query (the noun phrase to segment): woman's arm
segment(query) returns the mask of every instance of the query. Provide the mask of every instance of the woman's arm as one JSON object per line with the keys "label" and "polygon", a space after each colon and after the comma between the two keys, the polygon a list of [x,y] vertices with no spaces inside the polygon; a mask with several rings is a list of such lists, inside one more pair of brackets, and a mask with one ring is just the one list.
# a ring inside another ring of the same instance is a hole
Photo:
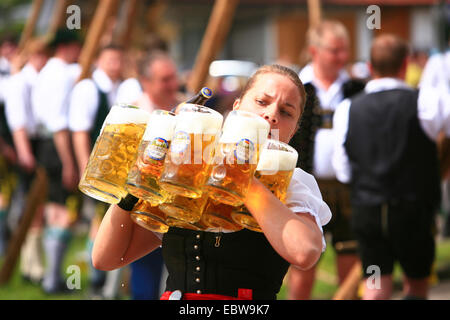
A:
{"label": "woman's arm", "polygon": [[134,223],[130,217],[130,212],[126,211],[115,205],[111,205],[103,219],[95,239],[92,255],[93,266],[97,269],[106,271],[116,269],[124,266],[146,255],[161,245],[161,241],[154,233],[143,228]]}
{"label": "woman's arm", "polygon": [[247,208],[258,222],[268,240],[272,246],[285,260],[301,269],[310,269],[318,260],[322,251],[322,234],[313,217],[308,213],[294,213],[280,201],[259,181],[253,177],[245,202]]}

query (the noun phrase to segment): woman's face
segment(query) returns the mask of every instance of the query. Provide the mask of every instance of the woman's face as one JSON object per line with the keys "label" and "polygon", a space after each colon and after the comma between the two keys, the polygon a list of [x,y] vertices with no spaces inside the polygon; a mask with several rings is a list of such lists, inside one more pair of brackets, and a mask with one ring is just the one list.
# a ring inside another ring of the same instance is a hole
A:
{"label": "woman's face", "polygon": [[259,75],[253,85],[241,99],[237,99],[233,106],[234,110],[242,110],[251,112],[257,114],[265,119],[269,122],[271,129],[270,137],[286,143],[291,139],[297,129],[297,125],[301,112],[300,107],[302,102],[300,93],[296,85],[286,76],[276,73],[264,73]]}

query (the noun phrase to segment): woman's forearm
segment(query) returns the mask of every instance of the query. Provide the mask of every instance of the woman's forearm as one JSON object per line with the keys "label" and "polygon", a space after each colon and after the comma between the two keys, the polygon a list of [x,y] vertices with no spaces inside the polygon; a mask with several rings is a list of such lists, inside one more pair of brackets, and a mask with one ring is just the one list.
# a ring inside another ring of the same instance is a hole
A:
{"label": "woman's forearm", "polygon": [[92,255],[92,261],[95,268],[102,270],[111,270],[119,268],[128,264],[150,252],[162,243],[155,234],[136,225],[130,218],[130,212],[126,211],[115,205],[111,205],[103,219],[95,239]]}
{"label": "woman's forearm", "polygon": [[295,214],[280,201],[260,182],[254,177],[245,201],[245,205],[255,218],[259,224],[268,240],[276,251],[286,260],[302,269],[307,269],[313,266],[317,261],[320,256],[322,247],[322,235],[312,216],[307,213],[301,214]]}

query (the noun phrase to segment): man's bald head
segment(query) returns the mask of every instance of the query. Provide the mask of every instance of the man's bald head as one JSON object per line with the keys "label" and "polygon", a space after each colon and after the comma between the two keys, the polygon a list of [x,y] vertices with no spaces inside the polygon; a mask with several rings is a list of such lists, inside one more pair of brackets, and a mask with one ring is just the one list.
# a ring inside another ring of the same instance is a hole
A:
{"label": "man's bald head", "polygon": [[405,67],[405,62],[409,51],[407,43],[395,35],[385,34],[386,35],[381,35],[374,39],[371,48],[371,55],[370,59],[372,71],[376,77],[396,77],[401,72],[403,67]]}

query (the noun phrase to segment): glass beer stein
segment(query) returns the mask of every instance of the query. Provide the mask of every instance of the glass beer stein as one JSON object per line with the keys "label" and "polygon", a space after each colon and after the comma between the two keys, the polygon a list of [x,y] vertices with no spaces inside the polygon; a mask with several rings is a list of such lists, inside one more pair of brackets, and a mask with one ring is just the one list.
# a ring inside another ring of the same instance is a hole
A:
{"label": "glass beer stein", "polygon": [[208,177],[210,165],[213,159],[216,137],[220,131],[222,125],[223,119],[221,114],[209,108],[200,105],[192,104],[185,104],[178,110],[174,136],[164,163],[164,168],[159,183],[162,188],[173,195],[178,195],[193,198],[199,198],[202,194],[202,189]]}
{"label": "glass beer stein", "polygon": [[158,183],[160,177],[163,170],[164,161],[172,139],[174,131],[176,118],[174,113],[162,110],[154,110],[151,115],[139,147],[136,161],[129,172],[126,184],[126,188],[132,195],[149,202],[153,205],[157,205],[165,201],[168,197],[168,193],[161,189]]}
{"label": "glass beer stein", "polygon": [[133,221],[140,226],[148,230],[155,232],[164,233],[168,231],[169,227],[166,222],[166,214],[160,210],[158,206],[154,206],[149,202],[140,199],[136,204],[130,214]]}
{"label": "glass beer stein", "polygon": [[260,147],[266,141],[270,128],[269,123],[261,117],[255,114],[249,112],[237,110],[233,110],[229,114],[226,119],[223,127],[222,134],[215,152],[215,156],[214,163],[211,169],[211,173],[205,187],[205,192],[207,192],[212,199],[233,206],[238,206],[243,204],[243,200],[246,195],[251,179],[254,175],[257,165],[259,159]]}
{"label": "glass beer stein", "polygon": [[[288,188],[297,162],[298,154],[296,150],[287,144],[276,140],[268,139],[261,153],[260,160],[259,160],[255,175],[281,202],[285,203]],[[248,211],[245,206],[242,206],[234,209],[231,215],[234,221],[244,227],[251,230],[260,232],[262,231],[258,223]]]}
{"label": "glass beer stein", "polygon": [[236,223],[231,217],[232,211],[237,208],[217,201],[209,198],[207,202],[200,221],[201,221],[209,228],[222,228],[227,230],[238,231],[244,228],[241,225]]}
{"label": "glass beer stein", "polygon": [[136,159],[137,150],[141,139],[144,133],[149,117],[149,113],[136,107],[127,105],[114,105],[105,120],[100,134],[95,143],[85,170],[79,184],[79,189],[87,195],[98,200],[112,204],[118,203],[127,193],[125,185],[129,169]]}
{"label": "glass beer stein", "polygon": [[170,200],[159,205],[159,208],[170,217],[189,223],[194,223],[199,221],[208,198],[207,194],[203,194],[200,198],[190,198],[178,195],[174,195]]}

